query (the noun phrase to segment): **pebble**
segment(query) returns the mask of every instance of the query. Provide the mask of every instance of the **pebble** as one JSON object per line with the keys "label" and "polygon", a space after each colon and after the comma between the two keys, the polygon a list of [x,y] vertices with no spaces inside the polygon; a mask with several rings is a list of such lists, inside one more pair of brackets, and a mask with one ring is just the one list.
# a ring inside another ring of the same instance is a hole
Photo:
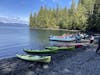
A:
{"label": "pebble", "polygon": [[27,75],[32,75],[36,74],[32,71],[30,71],[25,74]]}
{"label": "pebble", "polygon": [[50,67],[47,65],[43,65],[43,69],[48,69]]}
{"label": "pebble", "polygon": [[63,72],[68,73],[72,72],[67,68],[65,68]]}
{"label": "pebble", "polygon": [[[64,52],[52,55],[53,58],[52,63],[46,64],[37,63],[29,62],[14,58],[8,59],[7,60],[5,59],[1,60],[0,63],[0,75],[100,75],[100,56],[95,54],[94,49],[96,48],[88,48],[88,51],[84,50],[86,49],[82,50],[81,48],[81,51],[77,50],[73,51],[75,52],[69,52],[71,51],[65,52],[64,50]],[[62,57],[63,54],[65,58]],[[70,56],[67,55],[69,54]],[[8,65],[5,65],[6,64]]]}

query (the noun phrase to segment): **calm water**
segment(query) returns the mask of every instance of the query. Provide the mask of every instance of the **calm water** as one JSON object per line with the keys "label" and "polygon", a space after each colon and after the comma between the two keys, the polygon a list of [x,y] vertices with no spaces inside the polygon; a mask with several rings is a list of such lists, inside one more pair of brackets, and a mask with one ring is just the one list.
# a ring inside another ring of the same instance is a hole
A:
{"label": "calm water", "polygon": [[47,46],[53,45],[51,44],[55,42],[50,41],[52,42],[50,42],[48,38],[50,34],[55,35],[60,35],[66,32],[62,31],[58,31],[42,30],[30,30],[28,26],[22,26],[18,25],[20,26],[17,26],[13,25],[15,26],[5,25],[7,26],[3,25],[0,25],[0,58],[3,59],[1,58],[15,57],[15,54],[18,53],[24,53],[23,50],[24,49],[42,49],[46,47]]}

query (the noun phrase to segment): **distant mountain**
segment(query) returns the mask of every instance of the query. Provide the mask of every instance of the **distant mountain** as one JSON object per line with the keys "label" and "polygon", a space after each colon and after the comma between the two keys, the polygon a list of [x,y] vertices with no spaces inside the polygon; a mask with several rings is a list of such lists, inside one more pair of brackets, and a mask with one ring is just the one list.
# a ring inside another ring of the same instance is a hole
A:
{"label": "distant mountain", "polygon": [[1,23],[5,24],[3,23],[10,24],[28,24],[28,22],[19,18],[14,18],[4,17],[0,17],[0,23]]}
{"label": "distant mountain", "polygon": [[2,25],[6,25],[6,26],[10,25],[15,26],[25,26],[23,25],[27,26],[26,25],[28,26],[28,24],[24,24],[18,23],[6,23],[0,22],[0,27]]}

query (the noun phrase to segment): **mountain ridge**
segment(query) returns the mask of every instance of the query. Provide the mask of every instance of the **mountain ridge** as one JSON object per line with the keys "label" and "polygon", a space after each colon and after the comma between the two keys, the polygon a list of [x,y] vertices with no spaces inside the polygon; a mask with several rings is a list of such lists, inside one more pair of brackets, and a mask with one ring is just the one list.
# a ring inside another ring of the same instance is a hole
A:
{"label": "mountain ridge", "polygon": [[0,15],[0,23],[4,23],[9,24],[9,23],[14,24],[28,24],[28,21],[24,21],[26,20],[20,18],[16,18],[12,17],[13,18],[7,17],[1,17]]}

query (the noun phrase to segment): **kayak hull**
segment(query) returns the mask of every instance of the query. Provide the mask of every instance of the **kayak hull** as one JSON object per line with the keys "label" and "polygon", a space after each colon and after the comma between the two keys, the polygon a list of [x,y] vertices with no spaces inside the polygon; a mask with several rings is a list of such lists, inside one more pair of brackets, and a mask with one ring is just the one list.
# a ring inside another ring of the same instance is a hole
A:
{"label": "kayak hull", "polygon": [[75,46],[75,48],[80,48],[84,46],[87,46],[89,44],[79,43],[76,43],[72,44],[53,44],[53,46],[58,47],[64,47]]}
{"label": "kayak hull", "polygon": [[53,46],[55,47],[46,47],[46,49],[57,50],[74,50],[75,48],[75,46],[69,47],[57,47]]}
{"label": "kayak hull", "polygon": [[17,57],[23,60],[30,61],[34,62],[32,61],[40,62],[44,62],[48,63],[51,62],[51,56],[40,56],[34,55],[36,56],[28,55],[24,55],[16,54]]}
{"label": "kayak hull", "polygon": [[76,38],[74,37],[69,36],[63,37],[55,36],[53,36],[49,38],[49,40],[54,41],[60,41],[71,42],[76,40]]}

